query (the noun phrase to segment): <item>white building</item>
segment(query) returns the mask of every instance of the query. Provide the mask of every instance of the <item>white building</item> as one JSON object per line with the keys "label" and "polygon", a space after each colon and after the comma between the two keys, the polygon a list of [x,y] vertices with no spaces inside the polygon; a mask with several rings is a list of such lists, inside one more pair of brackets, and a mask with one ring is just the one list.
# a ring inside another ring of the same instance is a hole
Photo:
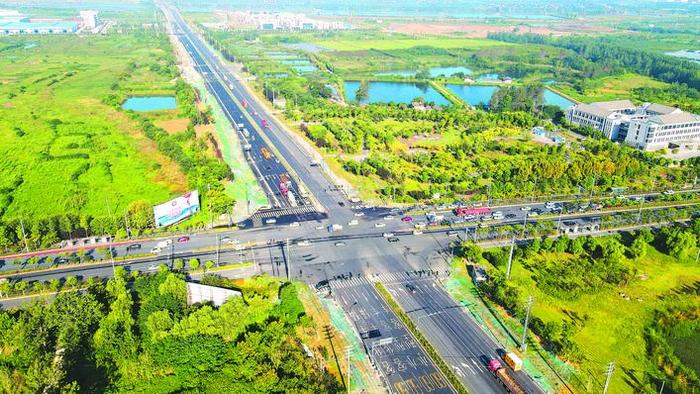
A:
{"label": "white building", "polygon": [[95,29],[100,25],[99,21],[98,12],[93,10],[85,10],[80,12],[80,16],[82,20],[84,28]]}
{"label": "white building", "polygon": [[680,109],[650,102],[637,107],[627,99],[589,104],[581,104],[568,108],[566,117],[569,121],[578,125],[589,126],[601,131],[606,137],[616,141],[620,141],[644,150],[653,150],[678,147],[690,149],[695,149],[700,143],[700,116],[684,112]]}

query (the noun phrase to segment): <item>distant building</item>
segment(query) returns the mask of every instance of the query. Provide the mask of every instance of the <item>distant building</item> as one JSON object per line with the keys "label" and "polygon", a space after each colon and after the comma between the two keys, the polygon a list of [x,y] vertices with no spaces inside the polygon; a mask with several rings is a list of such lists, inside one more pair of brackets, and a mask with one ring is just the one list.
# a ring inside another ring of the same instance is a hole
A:
{"label": "distant building", "polygon": [[99,21],[98,12],[93,10],[86,10],[80,11],[80,15],[84,27],[92,29],[96,29],[99,25]]}
{"label": "distant building", "polygon": [[566,115],[567,119],[574,124],[588,126],[600,131],[609,139],[626,143],[644,150],[654,150],[671,147],[680,147],[690,149],[696,149],[700,143],[700,116],[682,111],[678,108],[652,103],[646,103],[638,107],[628,100],[618,100],[588,104],[580,104],[569,108]]}
{"label": "distant building", "polygon": [[282,12],[278,13],[262,12],[232,12],[227,15],[227,22],[233,26],[253,26],[260,30],[338,30],[351,28],[348,24],[340,21],[332,21],[308,18],[305,14]]}
{"label": "distant building", "polygon": [[43,22],[39,23],[29,22],[5,22],[0,19],[0,35],[11,35],[34,34],[62,34],[75,33],[78,29],[78,25],[73,22]]}

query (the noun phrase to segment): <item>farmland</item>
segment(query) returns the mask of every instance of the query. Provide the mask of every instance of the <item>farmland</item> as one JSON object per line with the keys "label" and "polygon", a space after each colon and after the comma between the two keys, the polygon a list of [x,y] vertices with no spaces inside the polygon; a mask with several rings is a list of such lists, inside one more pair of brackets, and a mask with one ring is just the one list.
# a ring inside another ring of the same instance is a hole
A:
{"label": "farmland", "polygon": [[469,38],[465,39],[427,38],[416,39],[403,38],[390,38],[386,39],[352,40],[323,40],[313,41],[314,44],[322,47],[340,51],[375,50],[396,50],[413,48],[418,47],[430,47],[440,49],[478,49],[496,47],[511,46],[504,43],[481,39],[473,39]]}
{"label": "farmland", "polygon": [[163,38],[142,34],[86,37],[70,36],[8,38],[0,40],[0,47],[5,46],[0,63],[0,136],[4,143],[0,145],[0,186],[3,190],[0,211],[4,220],[19,219],[38,219],[53,215],[68,214],[101,216],[121,213],[132,201],[141,200],[151,203],[162,201],[187,189],[187,178],[173,161],[158,153],[156,145],[144,136],[137,122],[119,110],[102,102],[107,95],[117,90],[137,94],[158,93],[175,93],[171,74],[163,72],[170,56],[168,43]]}

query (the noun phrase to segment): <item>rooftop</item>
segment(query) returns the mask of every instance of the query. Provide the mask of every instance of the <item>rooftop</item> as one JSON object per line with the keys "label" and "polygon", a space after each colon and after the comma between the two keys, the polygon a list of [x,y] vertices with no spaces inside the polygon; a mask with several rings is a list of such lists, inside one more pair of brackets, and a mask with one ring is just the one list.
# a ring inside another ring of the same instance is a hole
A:
{"label": "rooftop", "polygon": [[635,109],[636,107],[630,100],[624,99],[626,100],[618,100],[599,102],[594,103],[590,104],[605,110],[610,111],[616,111],[628,109]]}
{"label": "rooftop", "polygon": [[654,114],[664,115],[674,113],[678,113],[682,111],[678,108],[672,107],[660,104],[654,103],[652,103],[647,106],[646,107],[646,111],[656,113]]}
{"label": "rooftop", "polygon": [[77,29],[77,24],[74,22],[39,22],[35,23],[29,22],[6,22],[0,21],[0,29],[9,30],[31,30],[36,29],[40,30],[51,29],[66,29],[68,30]]}
{"label": "rooftop", "polygon": [[602,108],[594,104],[587,104],[583,103],[576,106],[576,109],[597,116],[602,117],[606,117],[610,115],[612,111]]}
{"label": "rooftop", "polygon": [[678,124],[700,122],[700,115],[684,112],[680,112],[678,113],[674,113],[662,115],[656,115],[649,118],[649,121],[653,123],[666,125],[671,124]]}

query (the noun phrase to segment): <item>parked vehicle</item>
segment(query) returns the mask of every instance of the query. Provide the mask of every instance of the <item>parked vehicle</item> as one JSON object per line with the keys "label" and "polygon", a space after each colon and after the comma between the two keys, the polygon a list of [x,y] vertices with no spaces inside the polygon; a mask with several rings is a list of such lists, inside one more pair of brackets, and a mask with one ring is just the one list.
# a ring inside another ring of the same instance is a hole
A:
{"label": "parked vehicle", "polygon": [[141,249],[142,245],[140,244],[131,244],[126,247],[127,252],[128,251],[133,250],[137,250]]}
{"label": "parked vehicle", "polygon": [[357,223],[359,223],[357,219],[354,219],[348,222],[349,227],[350,226],[354,226],[359,224]]}
{"label": "parked vehicle", "polygon": [[270,126],[269,122],[266,119],[262,119],[261,122],[262,127],[267,128],[271,127]]}
{"label": "parked vehicle", "polygon": [[390,232],[385,232],[384,234],[383,232],[383,237],[387,238],[395,236],[394,235],[394,233]]}
{"label": "parked vehicle", "polygon": [[386,225],[385,223],[379,222],[377,223],[375,223],[375,227],[378,228],[385,227]]}

